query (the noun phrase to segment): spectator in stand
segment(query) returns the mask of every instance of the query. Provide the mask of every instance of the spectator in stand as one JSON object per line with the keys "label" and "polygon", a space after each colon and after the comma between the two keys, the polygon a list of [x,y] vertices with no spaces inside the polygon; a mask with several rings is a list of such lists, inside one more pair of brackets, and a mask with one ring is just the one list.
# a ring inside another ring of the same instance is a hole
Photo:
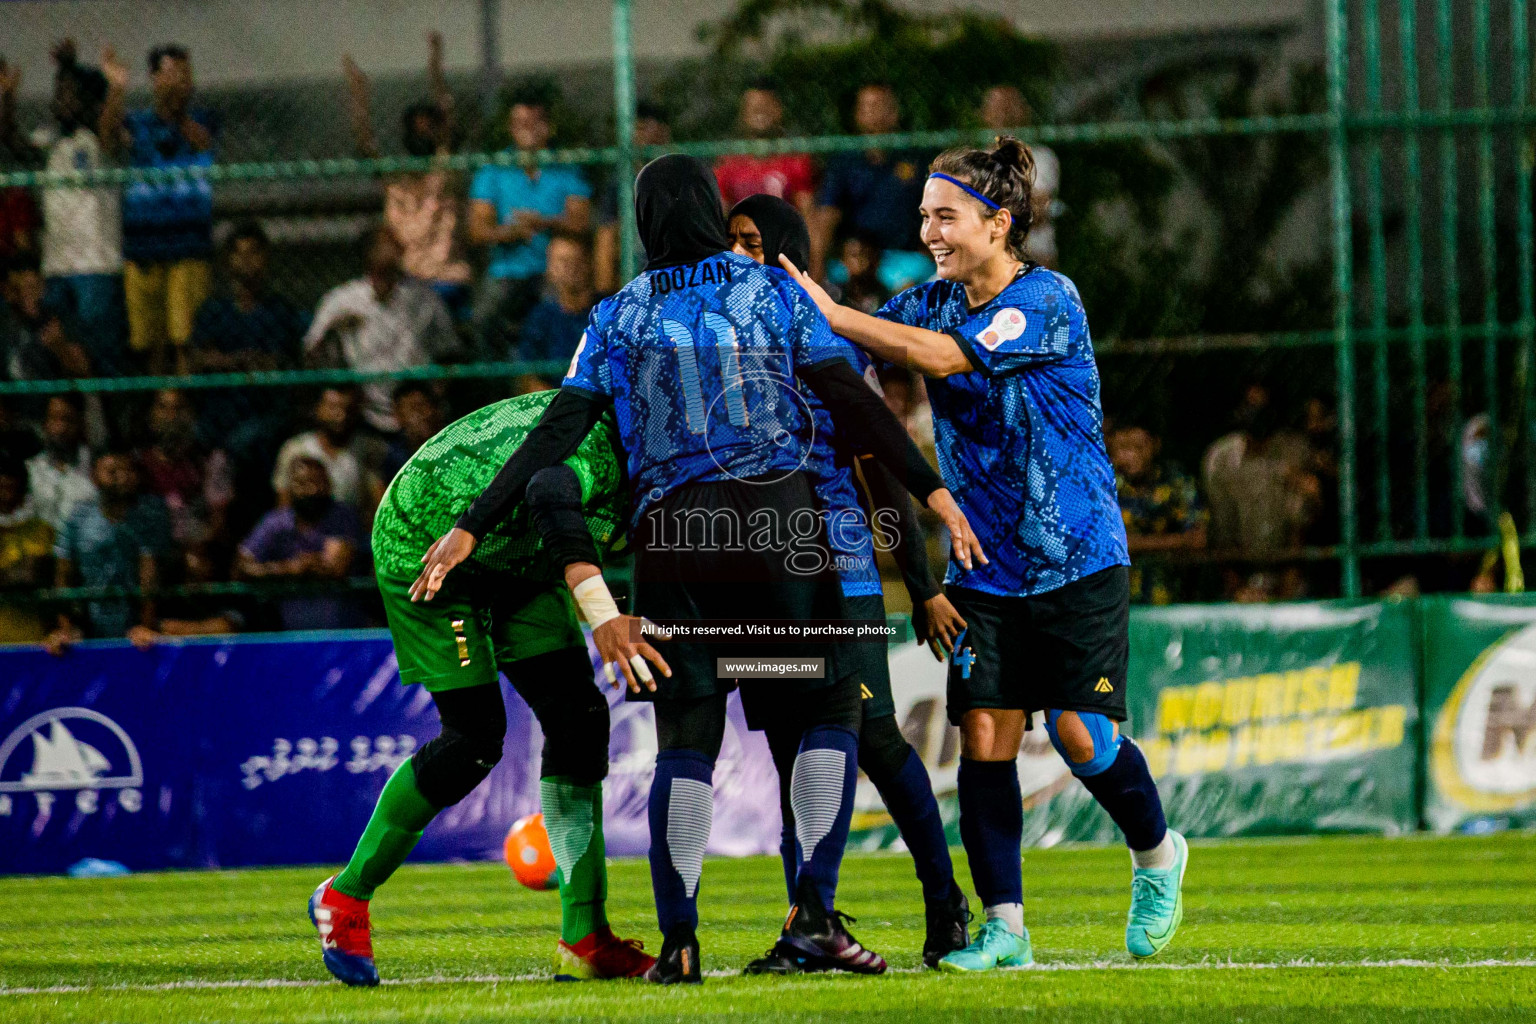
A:
{"label": "spectator in stand", "polygon": [[[155,603],[159,617],[154,624],[137,624],[128,629],[126,636],[137,648],[146,649],[169,638],[221,635],[239,632],[246,628],[247,618],[239,600],[217,595],[192,594],[187,596],[169,597]],[[184,551],[182,581],[189,584],[203,584],[215,582],[214,561],[201,551]]]}
{"label": "spectator in stand", "polygon": [[831,285],[828,290],[840,304],[847,305],[873,315],[890,299],[891,293],[880,279],[878,272],[882,254],[877,242],[870,236],[855,232],[844,239],[839,251],[839,257],[847,278],[839,285]]}
{"label": "spectator in stand", "polygon": [[[428,285],[404,276],[402,266],[403,249],[392,230],[381,226],[368,236],[365,275],[334,288],[323,297],[304,340],[306,362],[313,366],[342,366],[361,371],[392,371],[453,359],[459,354],[459,341],[444,303]],[[392,409],[390,381],[374,381],[363,385],[365,422],[382,434],[393,434],[398,428]]]}
{"label": "spectator in stand", "polygon": [[42,428],[43,449],[27,462],[30,482],[29,487],[38,515],[59,535],[77,506],[96,498],[97,494],[91,471],[92,460],[84,441],[84,404],[80,394],[70,393],[50,396],[47,401]]}
{"label": "spectator in stand", "polygon": [[[122,220],[119,188],[109,185],[72,188],[51,188],[43,192],[44,228],[42,239],[43,272],[48,280],[48,304],[66,314],[99,373],[116,376],[129,371],[125,349]],[[106,77],[98,70],[77,64],[73,40],[65,40],[53,51],[57,66],[52,107],[59,136],[48,148],[46,169],[58,173],[93,171],[108,166],[98,131],[108,89]]]}
{"label": "spectator in stand", "polygon": [[[813,276],[828,276],[835,283],[841,283],[841,269],[825,266],[840,228],[846,233],[860,233],[876,242],[883,252],[878,276],[892,293],[927,279],[935,269],[920,236],[919,208],[929,160],[926,154],[911,150],[889,151],[872,147],[864,152],[839,152],[828,159],[813,225]],[[882,135],[899,131],[900,108],[894,90],[885,83],[869,83],[858,90],[854,110],[855,127],[861,135]]]}
{"label": "spectator in stand", "polygon": [[[188,356],[193,372],[206,373],[295,369],[301,361],[304,321],[297,309],[269,289],[270,242],[259,223],[248,221],[238,225],[224,242],[223,253],[228,287],[205,301],[197,312]],[[283,388],[230,388],[202,392],[199,431],[205,441],[227,451],[243,480],[254,471],[263,477],[270,467],[280,436],[288,421],[289,406]]]}
{"label": "spectator in stand", "polygon": [[[359,520],[353,507],[332,497],[333,485],[322,462],[304,455],[292,461],[288,506],[269,511],[237,549],[236,574],[241,579],[342,580],[349,575],[360,541]],[[324,595],[286,598],[279,603],[283,628],[291,630],[355,628],[366,624],[356,602],[347,596]]]}
{"label": "spectator in stand", "polygon": [[[212,184],[204,178],[165,184],[134,183],[126,187],[123,198],[124,283],[129,325],[129,346],[155,372],[165,372],[172,364],[177,372],[186,372],[186,346],[192,335],[194,315],[211,290]],[[211,111],[192,105],[194,89],[191,57],[184,47],[166,44],[150,51],[148,63],[154,103],[151,108],[126,113],[127,69],[108,48],[101,64],[110,86],[101,120],[102,143],[112,154],[124,154],[133,168],[181,168],[210,166],[214,161],[217,124]],[[175,349],[174,361],[168,357],[168,346]]]}
{"label": "spectator in stand", "polygon": [[1206,541],[1205,516],[1194,481],[1174,463],[1160,457],[1161,441],[1144,427],[1134,425],[1115,428],[1108,437],[1108,452],[1115,470],[1118,498],[1133,563],[1130,575],[1131,600],[1136,603],[1167,604],[1181,599],[1178,574],[1162,564],[1141,565],[1136,559],[1139,554],[1204,549]]}
{"label": "spectator in stand", "polygon": [[169,513],[173,540],[184,551],[208,552],[223,546],[227,554],[226,530],[227,512],[235,496],[229,460],[222,450],[205,448],[197,439],[197,418],[192,404],[186,393],[172,389],[157,390],[147,417],[151,442],[138,452],[138,465],[145,492],[161,497]]}
{"label": "spectator in stand", "polygon": [[[593,244],[594,282],[597,293],[604,296],[611,294],[621,287],[619,262],[620,252],[619,238],[618,181],[615,173],[599,195],[596,213],[597,226]],[[665,109],[648,101],[641,101],[636,108],[636,119],[632,137],[635,148],[668,145],[672,140],[671,129]]]}
{"label": "spectator in stand", "polygon": [[[591,253],[584,237],[559,233],[552,237],[547,250],[545,275],[550,295],[532,309],[525,320],[515,356],[521,360],[570,362],[587,324],[589,315],[596,300],[592,279]],[[559,378],[529,376],[520,379],[519,391],[542,390],[557,386]]]}
{"label": "spectator in stand", "polygon": [[[461,185],[458,176],[444,168],[395,174],[385,180],[384,220],[403,245],[403,272],[432,286],[457,320],[467,319],[471,304],[471,268],[463,256],[459,235]],[[429,102],[416,102],[407,108],[402,119],[402,142],[407,155],[418,158],[447,157],[454,152],[456,139],[455,102],[443,72],[443,39],[438,32],[429,33],[428,75],[432,96]],[[343,57],[343,67],[348,80],[352,124],[358,152],[366,159],[383,155],[372,126],[370,80],[349,54]]]}
{"label": "spectator in stand", "polygon": [[[1054,220],[1062,210],[1057,195],[1060,184],[1060,162],[1053,150],[1039,143],[1030,143],[1035,163],[1035,173],[1031,195],[1032,215],[1031,228],[1027,238],[1027,249],[1031,258],[1042,265],[1053,268],[1058,264]],[[1033,110],[1018,87],[1011,85],[994,85],[985,92],[981,108],[981,120],[988,129],[1001,133],[1030,126],[1034,123]]]}
{"label": "spectator in stand", "polygon": [[25,460],[30,459],[41,450],[41,443],[36,433],[20,424],[13,414],[13,398],[0,395],[0,457],[8,456]]}
{"label": "spectator in stand", "polygon": [[280,449],[270,483],[282,506],[290,505],[291,473],[294,465],[299,458],[309,458],[319,462],[325,470],[335,499],[354,508],[363,507],[368,467],[383,460],[374,457],[375,444],[370,444],[358,431],[358,391],[350,386],[332,386],[322,391],[313,411],[315,429],[291,437]]}
{"label": "spectator in stand", "polygon": [[224,243],[224,257],[228,289],[203,301],[196,314],[189,360],[196,373],[235,372],[290,369],[300,364],[304,319],[287,301],[271,292],[268,285],[271,245],[266,233],[256,221],[246,221],[236,226]]}
{"label": "spectator in stand", "polygon": [[[1320,486],[1308,468],[1309,453],[1306,438],[1282,428],[1268,388],[1254,383],[1247,388],[1234,416],[1235,430],[1214,442],[1202,458],[1202,478],[1210,512],[1209,544],[1214,549],[1265,562],[1300,546],[1303,531],[1315,516],[1320,498]],[[1230,599],[1247,601],[1298,598],[1305,584],[1298,569],[1284,566],[1245,575],[1229,570],[1225,586]]]}
{"label": "spectator in stand", "polygon": [[[55,584],[59,587],[137,587],[147,591],[158,587],[160,562],[171,549],[170,527],[164,504],[156,497],[140,493],[139,474],[130,452],[109,449],[96,457],[92,476],[99,495],[76,506],[55,541]],[[70,644],[82,638],[124,637],[134,625],[153,626],[157,621],[153,596],[110,598],[85,602],[83,617],[61,611],[56,628],[45,641],[51,653],[59,654]]]}
{"label": "spectator in stand", "polygon": [[45,638],[47,628],[34,600],[21,594],[11,598],[3,590],[27,590],[46,585],[48,561],[53,549],[54,534],[52,529],[38,514],[28,487],[28,472],[25,463],[15,455],[0,451],[0,643],[37,643]]}
{"label": "spectator in stand", "polygon": [[391,440],[388,451],[384,455],[377,474],[373,505],[377,507],[384,491],[412,455],[427,441],[444,427],[446,420],[443,405],[426,381],[404,381],[394,391],[394,404],[396,417],[401,426],[400,433]]}
{"label": "spectator in stand", "polygon": [[[765,156],[745,154],[721,157],[716,163],[715,170],[725,209],[729,210],[742,200],[754,194],[767,194],[789,201],[809,220],[814,206],[814,166],[810,155],[801,153],[784,153]],[[737,127],[741,138],[753,140],[770,140],[783,136],[783,107],[771,82],[760,80],[747,87],[741,98]]]}
{"label": "spectator in stand", "polygon": [[[35,252],[40,219],[36,205],[29,191],[22,187],[0,188],[0,268],[18,255]],[[40,164],[38,150],[19,131],[15,114],[15,98],[21,82],[21,72],[0,58],[0,170],[33,170]]]}
{"label": "spectator in stand", "polygon": [[[99,185],[87,187],[53,187],[42,191],[41,270],[47,279],[46,304],[63,317],[71,333],[83,342],[94,366],[105,374],[120,374],[128,370],[124,359],[121,218],[118,187]],[[0,136],[9,140],[0,149],[31,151],[27,164],[39,164],[50,173],[90,172],[106,166],[98,133],[108,83],[100,71],[78,64],[74,40],[61,40],[53,52],[56,70],[51,108],[57,126],[33,134],[44,143],[41,149],[21,137],[14,120],[14,102],[0,95]],[[20,74],[0,72],[0,93],[14,89]]]}
{"label": "spectator in stand", "polygon": [[46,286],[35,257],[25,256],[14,259],[7,273],[4,291],[5,306],[0,309],[0,353],[3,357],[0,373],[12,380],[51,380],[91,376],[91,363],[83,347],[69,338],[59,315],[45,303]]}
{"label": "spectator in stand", "polygon": [[525,316],[541,298],[546,251],[552,229],[581,234],[590,230],[592,190],[574,166],[554,164],[538,165],[534,155],[547,147],[552,134],[548,100],[527,90],[514,94],[508,117],[508,129],[513,145],[507,152],[513,163],[488,165],[478,170],[470,186],[467,235],[471,244],[490,249],[487,276],[476,299],[474,322],[482,354],[506,352],[513,342]]}

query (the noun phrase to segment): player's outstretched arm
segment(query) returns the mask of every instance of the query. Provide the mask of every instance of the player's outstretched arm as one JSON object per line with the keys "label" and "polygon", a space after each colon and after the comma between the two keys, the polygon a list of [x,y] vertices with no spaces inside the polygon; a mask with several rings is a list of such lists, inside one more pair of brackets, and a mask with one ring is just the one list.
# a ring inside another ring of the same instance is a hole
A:
{"label": "player's outstretched arm", "polygon": [[988,565],[988,560],[962,511],[894,414],[845,360],[832,358],[809,368],[796,367],[796,372],[831,413],[838,428],[892,472],[904,487],[938,515],[950,532],[954,559],[968,571],[976,561]]}
{"label": "player's outstretched arm", "polygon": [[780,255],[780,262],[827,318],[832,330],[879,358],[931,377],[944,377],[977,369],[956,340],[948,334],[885,320],[839,304],[818,283],[803,272],[786,256]]}
{"label": "player's outstretched arm", "polygon": [[940,588],[931,571],[922,527],[911,499],[885,467],[870,457],[864,457],[860,464],[877,517],[886,510],[894,511],[896,519],[890,550],[893,558],[902,574],[912,606],[912,621],[916,642],[928,644],[936,659],[941,660],[952,650],[956,640],[967,624]]}

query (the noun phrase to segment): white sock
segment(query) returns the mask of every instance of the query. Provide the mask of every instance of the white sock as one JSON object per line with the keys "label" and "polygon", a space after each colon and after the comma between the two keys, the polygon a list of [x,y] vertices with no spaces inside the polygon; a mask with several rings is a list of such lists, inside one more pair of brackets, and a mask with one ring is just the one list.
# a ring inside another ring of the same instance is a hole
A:
{"label": "white sock", "polygon": [[1013,935],[1022,936],[1024,932],[1023,919],[1023,908],[1021,903],[1008,903],[985,907],[985,920],[1001,919]]}
{"label": "white sock", "polygon": [[1167,869],[1174,865],[1177,854],[1170,829],[1156,847],[1145,851],[1131,850],[1131,856],[1134,867],[1138,869]]}

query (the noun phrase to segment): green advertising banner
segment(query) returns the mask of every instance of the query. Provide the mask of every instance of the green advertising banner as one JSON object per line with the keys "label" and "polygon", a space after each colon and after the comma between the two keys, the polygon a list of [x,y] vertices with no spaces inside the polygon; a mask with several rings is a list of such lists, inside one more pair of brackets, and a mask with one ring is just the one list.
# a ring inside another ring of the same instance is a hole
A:
{"label": "green advertising banner", "polygon": [[[1412,603],[1327,602],[1289,605],[1183,606],[1132,611],[1127,733],[1140,743],[1160,787],[1170,823],[1190,836],[1274,835],[1335,830],[1397,834],[1417,827],[1417,738],[1416,617]],[[1118,831],[1056,754],[1038,720],[1026,736],[1018,763],[1025,806],[1025,842],[1049,846],[1062,841],[1117,841]],[[960,738],[944,717],[945,667],[911,645],[893,649],[890,664],[899,722],[926,764],[953,831]],[[854,841],[868,848],[890,844],[897,837],[871,784],[861,778]]]}
{"label": "green advertising banner", "polygon": [[1427,731],[1425,822],[1439,832],[1536,826],[1536,597],[1522,595],[1479,598],[1453,597],[1425,598],[1422,603],[1424,638],[1424,703]]}

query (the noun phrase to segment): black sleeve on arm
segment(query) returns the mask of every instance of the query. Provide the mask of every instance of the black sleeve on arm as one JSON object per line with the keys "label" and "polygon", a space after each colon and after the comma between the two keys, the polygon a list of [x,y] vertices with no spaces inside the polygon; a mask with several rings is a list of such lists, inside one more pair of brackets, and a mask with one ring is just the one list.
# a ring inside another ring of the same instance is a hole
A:
{"label": "black sleeve on arm", "polygon": [[889,469],[899,482],[916,497],[925,501],[929,495],[945,486],[892,412],[845,360],[835,359],[797,370],[799,376],[830,411],[837,426],[861,447]]}
{"label": "black sleeve on arm", "polygon": [[531,519],[555,564],[561,568],[577,562],[600,564],[600,558],[585,521],[581,497],[581,485],[575,470],[563,463],[537,471],[527,486],[526,499]]}
{"label": "black sleeve on arm", "polygon": [[914,605],[924,602],[940,593],[940,589],[932,574],[928,559],[924,532],[911,498],[887,469],[873,458],[861,460],[860,467],[864,475],[875,514],[888,507],[897,513],[896,538],[891,554],[902,574],[907,591]]}
{"label": "black sleeve on arm", "polygon": [[557,464],[573,455],[612,399],[585,390],[567,387],[562,389],[546,409],[538,422],[489,485],[454,525],[480,539],[490,529],[504,520],[522,499],[531,479],[540,470]]}

